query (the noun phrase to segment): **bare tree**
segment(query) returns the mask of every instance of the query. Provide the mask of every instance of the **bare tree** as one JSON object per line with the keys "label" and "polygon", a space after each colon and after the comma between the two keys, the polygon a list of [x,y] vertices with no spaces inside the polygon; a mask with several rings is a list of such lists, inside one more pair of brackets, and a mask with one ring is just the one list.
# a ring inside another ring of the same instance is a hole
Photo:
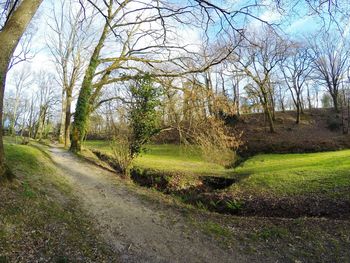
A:
{"label": "bare tree", "polygon": [[348,65],[349,59],[350,50],[346,44],[344,39],[340,38],[336,39],[328,34],[324,34],[320,39],[310,40],[314,58],[313,65],[312,67],[314,71],[313,78],[325,86],[327,91],[332,99],[334,109],[338,112],[339,111],[339,107],[338,103],[340,86],[342,82],[346,77],[346,73]]}
{"label": "bare tree", "polygon": [[231,79],[232,83],[233,98],[235,107],[237,112],[237,115],[240,116],[240,85],[242,81],[243,78],[242,75],[238,74],[234,74]]}
{"label": "bare tree", "polygon": [[9,131],[11,135],[15,135],[15,127],[17,123],[19,116],[18,114],[20,105],[24,100],[24,93],[29,84],[30,78],[31,73],[28,68],[24,67],[26,68],[22,68],[22,70],[15,72],[14,83],[14,85],[15,91],[13,99],[9,98],[7,99],[11,99],[13,108],[12,109],[10,115],[10,120]]}
{"label": "bare tree", "polygon": [[38,99],[37,104],[39,106],[38,117],[36,124],[34,138],[40,140],[43,138],[44,134],[45,126],[47,122],[50,112],[53,108],[53,106],[57,104],[59,100],[57,90],[54,84],[54,78],[52,74],[44,71],[41,71],[34,77],[37,82],[38,89],[37,94]]}
{"label": "bare tree", "polygon": [[304,85],[308,78],[311,72],[311,67],[310,65],[312,60],[309,48],[305,44],[299,43],[291,43],[289,46],[289,53],[284,61],[280,64],[280,68],[285,80],[286,85],[287,85],[291,95],[293,101],[296,108],[296,124],[299,124],[302,110],[302,96]]}
{"label": "bare tree", "polygon": [[269,124],[270,132],[275,132],[274,123],[274,84],[272,80],[272,74],[280,62],[284,60],[287,50],[287,46],[282,38],[277,35],[268,28],[264,28],[261,32],[255,32],[253,33],[247,46],[242,47],[237,55],[237,61],[240,66],[240,68],[247,76],[251,80],[251,84],[246,86],[246,89],[250,95],[255,95],[259,100],[263,108],[267,120]]}
{"label": "bare tree", "polygon": [[13,68],[20,63],[25,61],[29,61],[35,57],[36,53],[33,49],[32,47],[33,37],[36,31],[36,28],[31,24],[24,33],[20,40],[20,41],[17,48],[16,48],[11,60],[8,71],[9,70]]}
{"label": "bare tree", "polygon": [[60,0],[58,3],[58,8],[53,7],[53,12],[51,20],[49,24],[52,32],[47,40],[47,44],[52,55],[53,55],[54,61],[57,71],[59,82],[62,88],[62,100],[60,128],[59,137],[59,141],[66,146],[70,143],[71,106],[73,98],[73,90],[79,83],[78,82],[82,75],[85,64],[86,55],[91,37],[88,31],[92,21],[92,16],[88,19],[83,19],[84,14],[84,10],[81,6],[77,9],[70,1]]}

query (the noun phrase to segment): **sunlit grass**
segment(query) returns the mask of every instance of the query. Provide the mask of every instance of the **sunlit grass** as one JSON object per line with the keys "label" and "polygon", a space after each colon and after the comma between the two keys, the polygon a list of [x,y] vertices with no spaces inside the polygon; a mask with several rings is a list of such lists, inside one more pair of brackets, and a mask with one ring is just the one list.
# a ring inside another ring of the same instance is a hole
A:
{"label": "sunlit grass", "polygon": [[244,175],[239,184],[232,186],[234,190],[247,188],[260,191],[271,192],[279,194],[290,194],[315,193],[325,193],[330,195],[349,192],[350,186],[350,149],[341,151],[316,153],[296,154],[266,154],[256,156],[248,160],[234,171],[238,175]]}
{"label": "sunlit grass", "polygon": [[[145,150],[134,162],[134,166],[146,169],[151,169],[168,172],[175,172],[188,173],[196,175],[229,176],[234,170],[226,169],[223,166],[205,161],[202,157],[199,149],[193,146],[179,145],[163,144],[161,145],[147,145]],[[92,149],[96,149],[107,154],[112,154],[112,150],[108,141],[86,141],[83,146]]]}
{"label": "sunlit grass", "polygon": [[[331,197],[342,195],[350,197],[350,150],[316,153],[294,154],[266,154],[254,156],[235,169],[226,169],[219,165],[205,161],[202,157],[199,150],[193,147],[164,144],[162,145],[147,145],[147,151],[135,160],[134,165],[138,167],[157,170],[173,172],[180,172],[184,174],[221,176],[236,177],[239,181],[226,190],[237,193],[284,195],[305,194],[325,194]],[[111,149],[108,142],[102,141],[89,141],[84,144],[89,148],[96,148],[106,153],[111,153]]]}

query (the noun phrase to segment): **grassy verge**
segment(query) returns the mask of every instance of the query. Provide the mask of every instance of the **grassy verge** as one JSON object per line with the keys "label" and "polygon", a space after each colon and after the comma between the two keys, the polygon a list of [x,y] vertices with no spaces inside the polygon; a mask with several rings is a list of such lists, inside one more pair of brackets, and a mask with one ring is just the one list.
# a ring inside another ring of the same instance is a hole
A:
{"label": "grassy verge", "polygon": [[40,262],[100,262],[114,257],[108,248],[97,238],[91,223],[78,206],[69,184],[58,172],[47,155],[35,147],[14,144],[12,140],[8,138],[5,143],[6,161],[17,177],[13,183],[5,183],[1,184],[0,201],[0,212],[1,216],[0,225],[0,262],[32,262],[40,259]]}

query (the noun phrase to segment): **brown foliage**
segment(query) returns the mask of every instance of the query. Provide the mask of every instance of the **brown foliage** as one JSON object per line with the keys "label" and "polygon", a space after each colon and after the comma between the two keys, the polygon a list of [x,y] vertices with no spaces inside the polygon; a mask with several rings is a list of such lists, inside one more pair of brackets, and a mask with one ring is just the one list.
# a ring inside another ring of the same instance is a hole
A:
{"label": "brown foliage", "polygon": [[228,167],[232,166],[236,158],[236,151],[242,143],[241,138],[240,140],[241,135],[233,133],[225,124],[223,121],[213,117],[212,117],[201,120],[197,126],[194,131],[193,135],[195,143],[199,146],[202,152],[204,158],[208,161],[212,162]]}

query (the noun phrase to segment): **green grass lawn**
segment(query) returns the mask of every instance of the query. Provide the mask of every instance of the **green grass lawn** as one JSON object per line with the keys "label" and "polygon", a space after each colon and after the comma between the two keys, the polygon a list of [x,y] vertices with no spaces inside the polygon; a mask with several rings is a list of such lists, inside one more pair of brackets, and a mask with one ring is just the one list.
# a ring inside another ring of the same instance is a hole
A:
{"label": "green grass lawn", "polygon": [[317,153],[295,154],[267,154],[254,156],[235,169],[235,173],[242,176],[240,183],[232,187],[233,190],[248,188],[258,191],[272,192],[280,195],[285,194],[321,193],[320,192],[331,195],[345,194],[349,197],[350,181],[350,150]]}
{"label": "green grass lawn", "polygon": [[[168,172],[176,172],[187,173],[195,175],[229,176],[233,175],[233,169],[226,169],[222,166],[217,164],[208,162],[203,159],[199,150],[192,146],[178,145],[163,144],[161,145],[146,145],[146,151],[139,156],[134,162],[134,166],[142,168]],[[112,154],[112,150],[108,141],[85,141],[84,146],[90,149],[96,149],[107,154]]]}
{"label": "green grass lawn", "polygon": [[[184,174],[207,175],[237,177],[240,181],[227,189],[230,192],[243,192],[255,194],[257,193],[279,195],[310,194],[308,193],[323,194],[332,197],[343,195],[350,199],[350,150],[346,150],[330,152],[297,154],[265,154],[254,156],[235,169],[226,169],[219,165],[205,161],[201,156],[199,150],[193,147],[165,144],[163,145],[148,145],[146,152],[136,159],[134,164],[136,167],[173,172],[180,172]],[[98,149],[103,152],[112,154],[108,141],[87,141],[84,146],[93,149]]]}

